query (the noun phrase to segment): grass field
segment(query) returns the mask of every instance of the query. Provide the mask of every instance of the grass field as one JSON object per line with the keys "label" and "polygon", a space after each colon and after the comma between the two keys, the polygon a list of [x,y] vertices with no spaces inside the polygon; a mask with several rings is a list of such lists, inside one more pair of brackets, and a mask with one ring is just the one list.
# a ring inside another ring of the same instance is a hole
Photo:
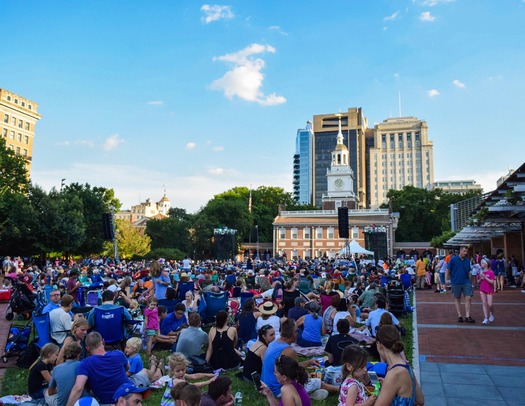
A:
{"label": "grass field", "polygon": [[[27,392],[27,380],[28,370],[17,368],[7,368],[2,384],[1,396],[12,395],[20,395]],[[256,392],[254,386],[246,383],[234,376],[236,372],[227,372],[226,374],[232,378],[232,391],[234,395],[239,390],[243,396],[243,404],[252,406],[267,405],[268,403],[265,397]],[[413,317],[411,313],[409,315],[400,319],[401,324],[404,326],[406,333],[403,339],[405,346],[405,353],[408,359],[412,364],[413,354],[413,328],[412,323]],[[164,390],[162,389],[152,390],[150,397],[144,401],[144,406],[159,406]],[[337,403],[337,395],[333,394],[323,401],[311,401],[315,405],[332,405]],[[162,352],[155,353],[159,358],[170,354],[166,351]],[[141,354],[144,361],[144,365],[149,365],[149,360],[145,354]]]}

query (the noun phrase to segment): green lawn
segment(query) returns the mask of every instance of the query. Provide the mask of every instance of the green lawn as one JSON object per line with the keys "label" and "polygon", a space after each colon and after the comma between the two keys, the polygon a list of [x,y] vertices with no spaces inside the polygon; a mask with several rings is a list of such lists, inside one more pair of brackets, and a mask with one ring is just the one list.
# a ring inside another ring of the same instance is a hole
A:
{"label": "green lawn", "polygon": [[[27,392],[27,370],[14,367],[6,369],[5,375],[2,384],[1,396],[12,395],[20,395]],[[234,376],[235,372],[226,373],[231,377],[233,384],[233,395],[239,390],[243,395],[243,403],[250,406],[267,405],[267,399],[254,390],[253,385],[248,384]],[[405,346],[405,353],[409,361],[412,362],[413,356],[413,326],[412,328],[413,314],[400,318],[400,321],[405,328],[406,333],[403,339]],[[163,390],[152,390],[152,394],[144,403],[145,406],[159,406],[162,396]],[[337,403],[337,395],[331,395],[323,401],[311,401],[315,405],[332,405]],[[145,365],[149,365],[148,357],[144,354],[141,354]],[[165,356],[170,355],[165,351],[156,354],[159,358]]]}

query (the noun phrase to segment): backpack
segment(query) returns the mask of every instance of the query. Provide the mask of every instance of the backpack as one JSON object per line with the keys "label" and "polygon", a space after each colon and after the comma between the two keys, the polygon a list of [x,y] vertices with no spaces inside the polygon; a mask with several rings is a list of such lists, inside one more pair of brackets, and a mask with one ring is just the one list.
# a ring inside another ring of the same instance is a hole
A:
{"label": "backpack", "polygon": [[28,345],[26,349],[22,352],[17,360],[16,365],[20,368],[28,369],[39,357],[39,350],[35,343],[33,342]]}
{"label": "backpack", "polygon": [[191,371],[191,373],[212,373],[213,371],[213,366],[202,358],[196,355],[192,355],[188,357],[187,357],[190,364],[189,368]]}

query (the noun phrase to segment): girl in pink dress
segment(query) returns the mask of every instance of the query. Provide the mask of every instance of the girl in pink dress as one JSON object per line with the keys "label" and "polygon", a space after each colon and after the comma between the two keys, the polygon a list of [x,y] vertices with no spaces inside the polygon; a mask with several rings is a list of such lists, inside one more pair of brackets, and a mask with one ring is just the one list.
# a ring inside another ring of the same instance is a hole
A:
{"label": "girl in pink dress", "polygon": [[490,268],[490,262],[487,258],[483,258],[480,263],[481,267],[481,271],[478,276],[480,295],[482,301],[484,317],[482,324],[488,324],[494,321],[494,315],[493,298],[495,291],[495,276],[494,272]]}

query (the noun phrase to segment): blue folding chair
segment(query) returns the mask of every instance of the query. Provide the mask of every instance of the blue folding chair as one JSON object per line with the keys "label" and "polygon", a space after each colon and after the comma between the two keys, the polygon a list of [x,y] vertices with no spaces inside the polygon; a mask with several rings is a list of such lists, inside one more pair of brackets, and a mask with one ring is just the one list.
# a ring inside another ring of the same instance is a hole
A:
{"label": "blue folding chair", "polygon": [[252,292],[241,292],[239,296],[240,296],[240,307],[242,311],[244,305],[247,300],[252,298],[254,297],[254,293]]}
{"label": "blue folding chair", "polygon": [[206,318],[208,322],[214,321],[216,315],[219,311],[227,309],[228,296],[228,292],[222,292],[218,293],[212,292],[206,292],[204,297],[207,305],[205,313],[206,313]]}
{"label": "blue folding chair", "polygon": [[32,319],[33,323],[38,339],[34,342],[36,346],[40,349],[46,344],[52,342],[51,335],[50,322],[49,313],[39,314],[33,313]]}
{"label": "blue folding chair", "polygon": [[94,324],[93,329],[99,333],[100,333],[105,342],[106,345],[119,347],[128,337],[126,330],[126,321],[124,315],[124,307],[118,307],[114,309],[102,309],[97,307],[93,309],[94,313]]}
{"label": "blue folding chair", "polygon": [[195,286],[194,282],[190,281],[191,282],[179,282],[178,287],[178,299],[182,301],[185,300],[185,296],[186,292],[195,290]]}

